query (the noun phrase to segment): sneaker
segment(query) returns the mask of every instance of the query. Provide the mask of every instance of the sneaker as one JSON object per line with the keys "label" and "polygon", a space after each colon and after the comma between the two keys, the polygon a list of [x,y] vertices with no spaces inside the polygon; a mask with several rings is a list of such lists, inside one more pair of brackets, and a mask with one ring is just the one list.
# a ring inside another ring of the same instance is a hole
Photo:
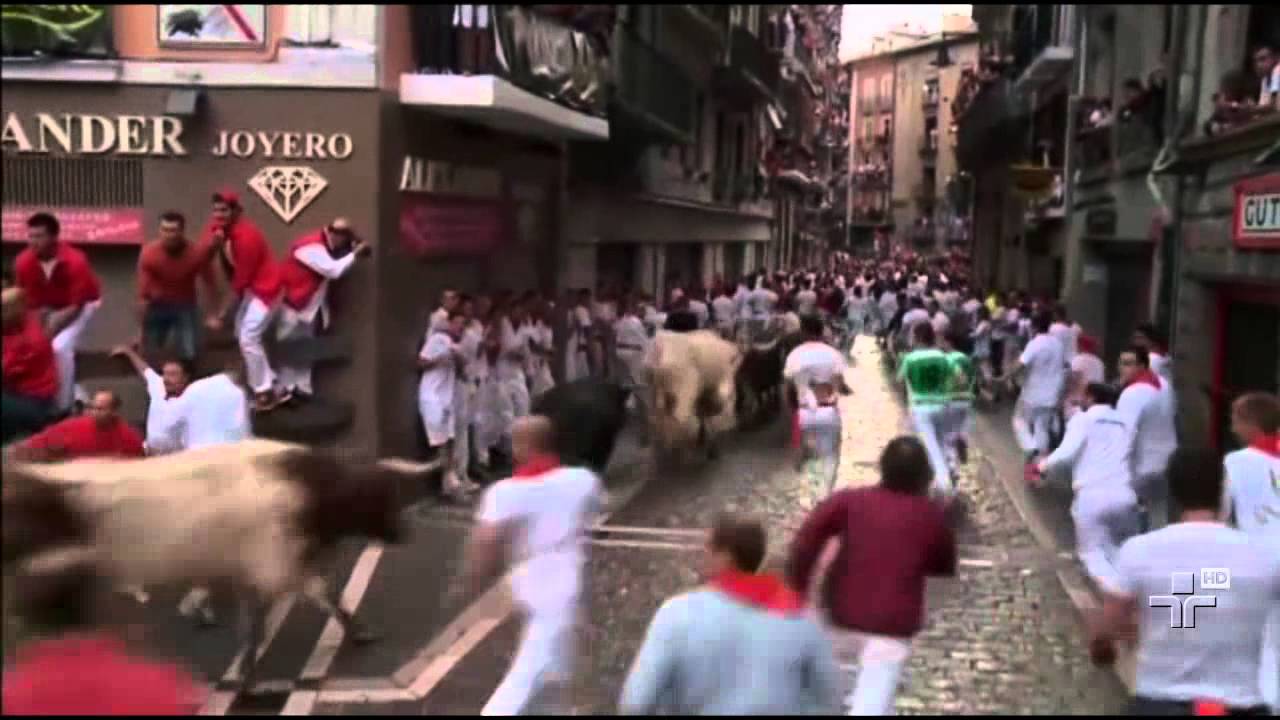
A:
{"label": "sneaker", "polygon": [[1035,462],[1029,462],[1025,465],[1024,472],[1024,480],[1033,487],[1040,487],[1043,478]]}

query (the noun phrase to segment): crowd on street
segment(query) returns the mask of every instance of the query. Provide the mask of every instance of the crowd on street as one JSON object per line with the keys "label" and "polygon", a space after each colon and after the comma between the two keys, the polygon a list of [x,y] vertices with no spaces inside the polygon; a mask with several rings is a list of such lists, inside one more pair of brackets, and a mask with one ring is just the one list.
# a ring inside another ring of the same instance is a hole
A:
{"label": "crowd on street", "polygon": [[[1155,326],[1137,327],[1109,383],[1100,345],[1053,300],[974,287],[957,258],[905,256],[874,260],[837,256],[825,267],[712,279],[671,278],[662,299],[616,287],[573,291],[552,299],[534,291],[472,296],[447,288],[431,315],[419,353],[418,409],[427,443],[441,460],[441,491],[458,501],[481,491],[462,584],[480,587],[502,575],[509,540],[519,549],[511,587],[526,620],[519,652],[483,714],[516,714],[572,668],[571,630],[579,617],[586,531],[603,498],[600,476],[588,468],[562,465],[555,437],[574,431],[533,412],[534,400],[557,385],[593,378],[626,388],[640,424],[659,422],[647,369],[655,344],[667,333],[709,332],[748,350],[781,342],[780,382],[798,465],[826,495],[794,537],[782,575],[763,572],[767,529],[749,516],[726,512],[709,528],[705,586],[666,601],[653,619],[619,701],[622,713],[757,714],[829,713],[888,714],[915,636],[927,622],[923,596],[927,578],[957,572],[955,475],[970,459],[974,413],[1014,397],[1012,432],[1026,456],[1021,474],[1033,487],[1069,476],[1078,559],[1105,599],[1091,627],[1094,661],[1114,662],[1117,643],[1137,644],[1136,713],[1260,714],[1280,706],[1280,445],[1280,402],[1273,394],[1247,393],[1234,402],[1231,427],[1242,447],[1225,457],[1179,442],[1169,355]],[[7,460],[43,462],[101,457],[142,458],[243,441],[252,436],[252,415],[312,400],[311,370],[292,357],[269,358],[263,339],[274,326],[278,341],[312,338],[328,324],[327,292],[369,249],[342,217],[298,238],[280,260],[229,190],[211,196],[211,217],[195,241],[187,238],[185,217],[167,212],[138,263],[139,341],[116,348],[146,384],[150,401],[144,430],[129,427],[112,392],[83,393],[75,365],[80,339],[103,302],[100,285],[84,253],[59,240],[58,218],[41,212],[28,220],[30,246],[19,255],[4,291],[4,429]],[[93,568],[28,565],[19,610],[56,635],[5,673],[5,712],[83,711],[186,712],[194,684],[179,673],[138,660],[95,630],[85,599]],[[843,448],[839,396],[859,391],[845,383],[851,347],[876,338],[906,393],[913,431],[882,448],[877,487],[841,489],[834,483]],[[1203,568],[1230,568],[1233,585],[1195,630],[1170,623],[1168,609],[1148,604]],[[219,332],[231,324],[240,356],[208,377],[195,378],[202,332]],[[861,649],[850,695],[832,651],[834,634],[848,635]],[[93,657],[92,671],[74,673],[84,692],[51,693],[48,680]],[[842,545],[818,597],[810,597],[823,549],[833,538]],[[116,705],[102,683],[146,691]],[[805,608],[825,607],[826,623]]]}

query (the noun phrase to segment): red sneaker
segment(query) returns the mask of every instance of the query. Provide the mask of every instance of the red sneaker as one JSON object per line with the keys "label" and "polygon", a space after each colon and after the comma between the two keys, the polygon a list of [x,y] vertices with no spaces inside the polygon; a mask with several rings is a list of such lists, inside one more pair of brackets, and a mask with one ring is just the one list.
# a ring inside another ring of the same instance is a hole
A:
{"label": "red sneaker", "polygon": [[1042,475],[1039,470],[1036,463],[1032,462],[1028,462],[1024,469],[1024,480],[1030,485],[1037,488],[1041,483],[1042,479]]}

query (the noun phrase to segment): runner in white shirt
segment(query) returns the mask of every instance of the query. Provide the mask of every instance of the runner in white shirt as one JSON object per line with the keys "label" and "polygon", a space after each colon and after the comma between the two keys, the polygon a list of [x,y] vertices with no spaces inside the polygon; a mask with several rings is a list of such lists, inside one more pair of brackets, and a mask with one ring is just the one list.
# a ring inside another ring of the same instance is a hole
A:
{"label": "runner in white shirt", "polygon": [[783,378],[796,386],[798,407],[808,408],[817,407],[817,400],[812,391],[812,385],[820,383],[831,384],[838,389],[844,387],[843,377],[848,365],[843,354],[823,341],[824,329],[820,319],[815,316],[807,316],[800,319],[801,331],[805,337],[805,341],[789,353],[784,363]]}
{"label": "runner in white shirt", "polygon": [[1163,335],[1153,324],[1144,323],[1135,330],[1132,340],[1132,344],[1146,349],[1149,359],[1150,369],[1171,385],[1173,381],[1172,367]]}
{"label": "runner in white shirt", "polygon": [[703,329],[708,327],[710,319],[710,311],[699,290],[691,296],[689,303],[689,310],[697,319],[699,329]]}
{"label": "runner in white shirt", "polygon": [[444,464],[443,489],[447,497],[460,498],[467,489],[456,470],[457,456],[454,446],[459,436],[456,400],[459,385],[458,378],[467,359],[457,344],[462,336],[466,320],[465,315],[456,309],[448,313],[448,322],[444,328],[429,330],[418,358],[418,366],[422,373],[419,384],[418,405],[429,445],[438,452]]}
{"label": "runner in white shirt", "polygon": [[806,279],[802,289],[796,294],[795,300],[797,313],[802,317],[808,315],[815,314],[817,309],[818,296],[813,287],[813,281]]}
{"label": "runner in white shirt", "polygon": [[513,539],[514,551],[511,591],[524,619],[524,629],[518,650],[504,679],[480,713],[485,716],[521,714],[543,690],[566,683],[572,670],[574,635],[582,589],[585,533],[601,507],[601,482],[595,473],[585,468],[562,467],[552,453],[554,429],[545,417],[531,416],[518,420],[513,435],[513,449],[518,465],[513,477],[500,481],[487,490],[481,502],[469,546],[465,587],[476,590],[499,573],[505,537]]}
{"label": "runner in white shirt", "polygon": [[[1264,630],[1270,612],[1280,605],[1280,555],[1260,551],[1258,543],[1243,532],[1219,523],[1223,493],[1223,466],[1215,452],[1181,448],[1170,457],[1167,470],[1171,493],[1182,511],[1179,521],[1162,529],[1130,539],[1120,549],[1115,563],[1117,584],[1105,595],[1102,614],[1095,622],[1091,653],[1097,663],[1114,662],[1114,642],[1136,623],[1138,640],[1133,715],[1266,714],[1260,676]],[[1223,570],[1229,577],[1229,587],[1206,587],[1203,580],[1205,570]],[[1188,601],[1196,596],[1209,596],[1196,605]]]}
{"label": "runner in white shirt", "polygon": [[1077,352],[1070,362],[1071,369],[1069,387],[1064,406],[1064,417],[1069,420],[1082,407],[1084,391],[1088,384],[1105,382],[1105,365],[1097,355],[1097,341],[1088,336],[1079,336],[1077,340]]}
{"label": "runner in white shirt", "polygon": [[1069,365],[1077,353],[1077,336],[1075,328],[1070,324],[1065,306],[1057,305],[1053,312],[1054,321],[1051,325],[1049,332],[1063,345],[1065,360]]}
{"label": "runner in white shirt", "polygon": [[[1268,393],[1249,393],[1236,400],[1232,408],[1232,431],[1245,447],[1228,454],[1224,461],[1227,488],[1223,510],[1225,518],[1233,518],[1235,526],[1254,538],[1264,550],[1280,558],[1280,399]],[[1261,673],[1264,698],[1274,712],[1280,713],[1280,605],[1272,613],[1264,639],[1264,651]]]}
{"label": "runner in white shirt", "polygon": [[[649,348],[651,340],[643,323],[638,316],[631,302],[627,300],[623,306],[622,316],[614,325],[616,355],[618,360],[619,376],[622,386],[631,391],[629,403],[633,404],[637,416],[643,419],[647,418],[644,359]],[[642,420],[639,425],[642,434],[646,428],[647,420]]]}
{"label": "runner in white shirt", "polygon": [[444,331],[449,325],[448,318],[450,313],[458,307],[460,297],[457,291],[451,289],[447,289],[442,292],[440,307],[433,312],[430,318],[428,326],[428,331],[433,331],[437,330]]}
{"label": "runner in white shirt", "polygon": [[1119,361],[1120,374],[1124,386],[1116,408],[1129,427],[1133,444],[1131,459],[1134,466],[1135,489],[1143,503],[1149,527],[1158,529],[1168,523],[1169,514],[1167,481],[1164,477],[1164,470],[1169,457],[1177,446],[1177,439],[1171,387],[1150,369],[1147,351],[1140,347],[1133,347],[1121,354]]}
{"label": "runner in white shirt", "polygon": [[182,438],[175,437],[171,431],[174,422],[172,418],[174,406],[192,378],[189,365],[183,361],[176,359],[166,360],[161,367],[162,374],[155,373],[134,349],[124,346],[118,346],[110,353],[114,357],[123,357],[127,359],[146,384],[149,401],[147,414],[145,447],[147,455],[157,455],[182,450],[181,446],[174,444]]}
{"label": "runner in white shirt", "polygon": [[899,333],[904,349],[912,347],[915,325],[922,322],[931,322],[931,317],[922,300],[919,296],[909,298],[910,308],[903,316]]}
{"label": "runner in white shirt", "polygon": [[1023,368],[1027,371],[1018,402],[1019,409],[1014,418],[1014,428],[1017,439],[1028,459],[1025,475],[1029,482],[1038,479],[1037,460],[1047,455],[1050,449],[1051,427],[1062,399],[1067,369],[1061,344],[1049,333],[1050,319],[1048,313],[1042,313],[1032,320],[1037,334],[1027,345],[1008,374],[1013,375]]}
{"label": "runner in white shirt", "polygon": [[252,437],[248,391],[243,382],[243,374],[238,365],[225,372],[192,382],[169,408],[168,416],[171,423],[169,432],[173,446],[186,450],[239,442]]}
{"label": "runner in white shirt", "polygon": [[1074,498],[1071,509],[1076,539],[1076,552],[1087,572],[1103,587],[1114,587],[1115,573],[1112,562],[1121,543],[1139,532],[1140,526],[1137,498],[1133,491],[1129,457],[1130,447],[1128,430],[1114,408],[1118,395],[1112,387],[1099,383],[1087,385],[1084,400],[1084,410],[1069,420],[1062,444],[1039,465],[1039,473],[1046,474],[1061,469],[1070,470]]}
{"label": "runner in white shirt", "polygon": [[735,336],[735,329],[737,318],[737,309],[735,300],[729,294],[729,286],[724,284],[712,302],[711,308],[716,330],[726,339],[732,340]]}

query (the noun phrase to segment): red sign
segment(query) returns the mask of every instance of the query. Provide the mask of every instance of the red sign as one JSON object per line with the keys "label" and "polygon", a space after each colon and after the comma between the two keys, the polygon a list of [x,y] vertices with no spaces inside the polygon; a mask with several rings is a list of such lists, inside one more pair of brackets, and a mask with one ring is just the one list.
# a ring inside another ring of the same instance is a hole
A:
{"label": "red sign", "polygon": [[69,207],[53,208],[22,206],[5,206],[2,213],[2,237],[4,243],[25,243],[27,239],[27,219],[36,212],[49,212],[57,218],[61,226],[60,239],[77,244],[120,245],[141,245],[145,240],[144,211],[140,208],[99,208]]}
{"label": "red sign", "polygon": [[1280,250],[1280,174],[1271,174],[1238,182],[1234,188],[1235,198],[1233,220],[1233,239],[1237,248],[1256,250]]}
{"label": "red sign", "polygon": [[431,193],[401,193],[400,230],[401,243],[407,252],[418,257],[448,255],[475,255],[492,251],[503,245],[512,226],[510,204],[502,199],[469,197]]}

